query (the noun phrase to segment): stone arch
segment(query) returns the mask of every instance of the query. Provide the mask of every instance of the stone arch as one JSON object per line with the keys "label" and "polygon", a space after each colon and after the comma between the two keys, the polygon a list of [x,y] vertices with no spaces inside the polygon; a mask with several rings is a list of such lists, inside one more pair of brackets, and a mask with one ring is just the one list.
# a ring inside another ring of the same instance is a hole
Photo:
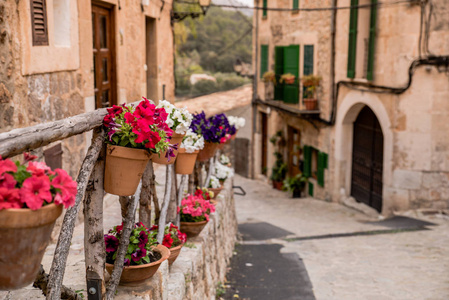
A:
{"label": "stone arch", "polygon": [[384,203],[382,210],[383,214],[388,213],[391,203],[389,203],[389,188],[392,184],[393,135],[392,126],[389,116],[385,107],[376,95],[352,91],[345,96],[338,109],[335,131],[335,145],[334,160],[335,158],[334,194],[346,197],[350,195],[351,183],[353,132],[353,124],[363,107],[367,106],[373,111],[377,118],[382,129],[384,139],[383,156],[383,190],[382,194]]}

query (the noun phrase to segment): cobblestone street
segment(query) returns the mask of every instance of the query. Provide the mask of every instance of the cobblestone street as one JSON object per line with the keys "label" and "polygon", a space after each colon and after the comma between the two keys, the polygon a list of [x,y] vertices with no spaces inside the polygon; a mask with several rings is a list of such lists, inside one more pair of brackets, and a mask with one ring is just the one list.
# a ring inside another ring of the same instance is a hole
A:
{"label": "cobblestone street", "polygon": [[[386,227],[384,222],[372,219],[361,213],[341,205],[308,198],[293,199],[286,193],[272,189],[268,184],[237,177],[234,181],[242,186],[247,191],[247,196],[236,196],[236,208],[240,231],[250,224],[259,223],[267,223],[291,233],[281,238],[273,238],[260,241],[243,241],[242,245],[249,244],[254,245],[279,244],[283,246],[281,253],[296,253],[304,264],[312,285],[315,298],[320,300],[343,299],[449,299],[449,281],[447,275],[449,271],[449,218],[439,214],[426,216],[416,211],[407,211],[403,216],[437,224],[433,226],[417,227]],[[306,299],[299,296],[294,296],[287,299]],[[252,266],[239,266],[244,269]]]}

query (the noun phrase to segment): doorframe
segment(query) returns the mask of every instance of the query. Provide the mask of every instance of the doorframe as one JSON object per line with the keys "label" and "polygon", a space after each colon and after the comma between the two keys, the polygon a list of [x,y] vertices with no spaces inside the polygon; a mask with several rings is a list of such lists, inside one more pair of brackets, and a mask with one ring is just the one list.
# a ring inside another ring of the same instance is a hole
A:
{"label": "doorframe", "polygon": [[[116,31],[117,33],[116,22],[116,5],[114,4],[101,1],[93,0],[91,3],[91,15],[92,13],[92,7],[97,6],[106,9],[110,10],[110,18],[111,22],[109,30],[111,31],[111,48],[110,46],[111,56],[111,105],[118,105],[119,102],[118,97],[118,75],[117,52]],[[91,52],[93,56],[93,47]],[[93,31],[91,35],[93,39]],[[94,100],[95,98],[95,91],[94,93]],[[92,75],[95,76],[95,74]],[[96,102],[95,105],[96,108]]]}
{"label": "doorframe", "polygon": [[333,195],[337,200],[343,193],[345,197],[349,197],[351,189],[352,163],[353,131],[353,124],[363,107],[368,106],[376,116],[380,124],[383,134],[384,139],[383,152],[383,172],[382,177],[383,181],[382,192],[382,214],[388,213],[393,206],[393,201],[390,196],[391,194],[393,165],[392,161],[393,157],[393,134],[391,122],[387,112],[383,104],[376,95],[355,91],[351,91],[344,98],[339,107],[337,116],[335,136],[335,149],[334,158],[335,162],[334,187]]}

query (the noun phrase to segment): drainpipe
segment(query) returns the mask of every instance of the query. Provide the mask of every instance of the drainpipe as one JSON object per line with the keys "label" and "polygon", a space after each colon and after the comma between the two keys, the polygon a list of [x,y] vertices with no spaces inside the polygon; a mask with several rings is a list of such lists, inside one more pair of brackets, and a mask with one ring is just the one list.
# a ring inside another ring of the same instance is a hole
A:
{"label": "drainpipe", "polygon": [[336,33],[336,20],[337,8],[338,0],[332,0],[332,8],[333,8],[331,16],[331,49],[330,72],[330,91],[331,107],[331,111],[330,116],[328,121],[322,120],[328,125],[334,125],[336,116],[337,102],[336,90],[335,79],[335,55]]}
{"label": "drainpipe", "polygon": [[[256,103],[257,98],[258,90],[257,92],[258,86],[258,61],[258,25],[259,21],[258,14],[259,10],[254,8],[255,14],[255,18],[256,22],[255,23],[254,42],[255,46],[254,57],[254,65],[253,84],[252,107],[252,130],[251,165],[251,178],[255,180],[255,153],[256,155],[255,135],[257,127],[257,101]],[[256,6],[257,8],[259,5],[259,0],[255,0]]]}

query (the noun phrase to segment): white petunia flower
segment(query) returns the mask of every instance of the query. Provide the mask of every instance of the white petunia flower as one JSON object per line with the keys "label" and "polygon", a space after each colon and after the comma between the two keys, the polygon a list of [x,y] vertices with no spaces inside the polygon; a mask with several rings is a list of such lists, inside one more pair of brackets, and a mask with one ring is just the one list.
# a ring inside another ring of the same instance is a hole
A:
{"label": "white petunia flower", "polygon": [[187,153],[192,153],[198,150],[200,150],[204,148],[204,139],[201,134],[197,134],[190,129],[187,129],[186,134],[181,144],[181,148],[185,149]]}
{"label": "white petunia flower", "polygon": [[187,109],[186,107],[182,108],[177,108],[167,100],[160,100],[157,108],[164,108],[168,115],[166,122],[168,126],[178,134],[183,134],[187,131],[190,126],[193,117]]}
{"label": "white petunia flower", "polygon": [[237,130],[245,126],[246,121],[245,119],[241,117],[229,116],[228,119],[230,125],[234,125]]}
{"label": "white petunia flower", "polygon": [[208,187],[211,188],[220,188],[221,186],[221,185],[218,178],[212,175],[211,175]]}

